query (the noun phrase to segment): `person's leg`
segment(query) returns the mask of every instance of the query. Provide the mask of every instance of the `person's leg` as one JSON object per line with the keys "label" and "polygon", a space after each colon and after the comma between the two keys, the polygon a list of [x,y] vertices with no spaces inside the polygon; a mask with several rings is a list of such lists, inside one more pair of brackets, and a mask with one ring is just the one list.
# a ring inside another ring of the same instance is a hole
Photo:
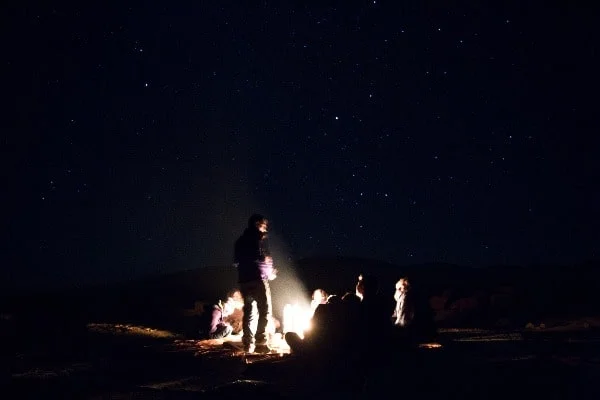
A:
{"label": "person's leg", "polygon": [[272,310],[271,296],[269,282],[266,280],[259,282],[255,295],[255,299],[257,303],[258,317],[258,323],[255,337],[257,345],[267,345],[267,340],[266,329],[269,319],[271,318]]}
{"label": "person's leg", "polygon": [[288,344],[290,348],[292,353],[298,354],[303,352],[304,348],[303,344],[303,339],[301,339],[299,335],[295,332],[287,332],[285,335],[285,340],[287,344]]}
{"label": "person's leg", "polygon": [[232,331],[233,330],[231,326],[226,324],[220,324],[219,326],[218,324],[216,331],[208,336],[211,339],[219,339],[224,338],[230,335]]}
{"label": "person's leg", "polygon": [[242,332],[243,330],[242,342],[245,347],[249,347],[249,346],[254,344],[254,333],[252,332],[251,325],[255,317],[253,313],[253,307],[255,287],[255,283],[253,282],[240,283],[240,291],[243,297],[244,306],[243,307]]}

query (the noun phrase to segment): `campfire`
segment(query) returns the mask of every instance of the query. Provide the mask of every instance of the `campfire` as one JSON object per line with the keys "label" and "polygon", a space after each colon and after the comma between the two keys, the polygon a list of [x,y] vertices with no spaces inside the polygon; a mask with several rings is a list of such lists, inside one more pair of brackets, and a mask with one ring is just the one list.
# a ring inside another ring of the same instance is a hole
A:
{"label": "campfire", "polygon": [[288,332],[294,332],[303,338],[305,333],[311,328],[311,320],[313,313],[309,307],[303,307],[297,303],[295,304],[286,304],[283,309],[283,314],[282,329],[284,334]]}

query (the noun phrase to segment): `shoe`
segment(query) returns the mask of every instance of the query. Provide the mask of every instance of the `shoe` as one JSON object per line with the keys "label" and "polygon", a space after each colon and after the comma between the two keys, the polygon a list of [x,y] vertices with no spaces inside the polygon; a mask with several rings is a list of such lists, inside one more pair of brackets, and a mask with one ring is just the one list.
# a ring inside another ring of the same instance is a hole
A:
{"label": "shoe", "polygon": [[268,345],[265,344],[261,345],[257,345],[254,352],[262,354],[266,354],[271,352],[271,348]]}
{"label": "shoe", "polygon": [[253,344],[247,344],[249,345],[244,345],[243,349],[245,353],[254,353],[255,351],[256,346]]}

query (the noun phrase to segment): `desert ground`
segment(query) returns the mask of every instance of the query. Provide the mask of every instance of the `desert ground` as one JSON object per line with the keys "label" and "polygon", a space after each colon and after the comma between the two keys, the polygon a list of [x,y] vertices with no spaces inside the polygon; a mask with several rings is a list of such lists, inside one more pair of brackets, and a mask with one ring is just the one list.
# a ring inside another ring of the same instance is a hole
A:
{"label": "desert ground", "polygon": [[316,378],[303,362],[290,354],[284,342],[274,343],[273,352],[267,355],[245,355],[239,348],[239,335],[222,340],[195,340],[182,337],[173,332],[129,324],[89,323],[80,333],[43,345],[44,331],[36,332],[39,340],[37,344],[27,337],[29,345],[18,348],[5,376],[3,398],[159,399],[226,398],[248,395],[252,398],[268,394],[270,398],[302,398],[321,395],[351,397],[364,397],[395,391],[427,398],[505,398],[509,396],[558,399],[571,398],[598,398],[600,371],[600,335],[597,329],[585,323],[555,328],[533,328],[506,331],[475,329],[440,329],[438,342],[424,343],[410,355],[398,349],[378,347],[376,336],[356,344],[371,347],[373,352],[397,352],[398,360],[406,360],[394,366],[380,365],[373,369],[362,382],[348,382],[342,377],[331,383],[336,371],[321,370]]}
{"label": "desert ground", "polygon": [[[380,276],[383,288],[392,287],[398,276],[408,274],[423,288],[427,284],[427,298],[435,312],[438,324],[438,336],[433,343],[422,343],[410,352],[399,346],[381,346],[376,331],[371,337],[357,338],[356,344],[376,354],[389,355],[388,362],[375,365],[358,378],[350,374],[355,366],[321,363],[299,358],[292,354],[281,339],[273,341],[273,353],[266,355],[246,355],[240,351],[239,335],[222,340],[199,340],[188,333],[198,300],[219,299],[235,282],[235,271],[222,268],[197,270],[123,286],[96,289],[83,288],[70,294],[52,293],[6,297],[0,304],[0,399],[164,399],[258,397],[297,399],[310,397],[359,398],[388,395],[424,398],[491,399],[524,398],[557,399],[600,399],[600,317],[597,312],[598,266],[592,265],[583,268],[491,269],[484,272],[444,265],[403,270],[385,265],[380,267],[358,260],[354,269],[350,260],[331,262],[319,260],[297,266],[305,289],[323,287],[334,293],[341,293],[352,288],[358,272],[367,268]],[[290,292],[274,285],[274,296]],[[280,297],[274,300],[278,308],[287,300]]]}

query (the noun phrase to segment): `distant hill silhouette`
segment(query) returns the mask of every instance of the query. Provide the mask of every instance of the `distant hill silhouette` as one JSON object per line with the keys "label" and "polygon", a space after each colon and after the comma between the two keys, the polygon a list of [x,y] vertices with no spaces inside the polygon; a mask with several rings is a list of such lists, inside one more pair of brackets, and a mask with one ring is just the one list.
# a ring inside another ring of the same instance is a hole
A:
{"label": "distant hill silhouette", "polygon": [[[401,277],[408,277],[416,289],[430,300],[440,317],[440,323],[476,325],[493,323],[501,319],[520,325],[524,321],[551,315],[590,315],[600,310],[600,302],[597,295],[600,288],[600,263],[593,262],[572,266],[499,266],[479,268],[439,263],[400,266],[377,260],[343,257],[315,257],[298,260],[290,269],[280,271],[279,278],[271,283],[276,317],[285,303],[298,299],[308,299],[312,290],[323,287],[328,293],[340,294],[353,290],[359,273],[368,273],[379,278],[381,294],[392,302],[395,282]],[[0,312],[51,315],[67,314],[73,318],[103,320],[122,320],[134,322],[156,322],[177,318],[183,308],[193,308],[195,300],[211,302],[224,298],[227,292],[236,286],[237,272],[233,266],[213,266],[148,277],[127,283],[76,289],[57,293],[42,293],[26,297],[3,298]]]}

